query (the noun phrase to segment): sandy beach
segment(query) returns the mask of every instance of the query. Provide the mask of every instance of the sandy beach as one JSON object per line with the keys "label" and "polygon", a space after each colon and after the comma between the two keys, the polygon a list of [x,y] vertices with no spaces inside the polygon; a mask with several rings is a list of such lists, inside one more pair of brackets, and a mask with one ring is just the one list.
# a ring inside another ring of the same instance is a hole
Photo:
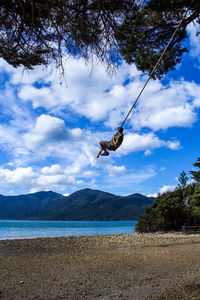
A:
{"label": "sandy beach", "polygon": [[119,299],[123,300],[146,299],[200,299],[200,235],[168,234],[130,234],[123,235],[80,237],[46,238],[15,240],[0,240],[0,299],[46,299],[68,299],[72,300],[87,299]]}

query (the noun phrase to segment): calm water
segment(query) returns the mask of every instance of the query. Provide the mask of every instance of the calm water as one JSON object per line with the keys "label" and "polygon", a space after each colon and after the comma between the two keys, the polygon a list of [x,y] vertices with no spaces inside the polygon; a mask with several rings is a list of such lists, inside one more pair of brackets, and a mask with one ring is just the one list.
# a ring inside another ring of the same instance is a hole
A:
{"label": "calm water", "polygon": [[5,239],[31,238],[44,237],[54,237],[69,236],[73,235],[77,236],[82,235],[95,235],[118,234],[122,234],[135,233],[135,225],[138,221],[30,221],[0,220],[0,240]]}

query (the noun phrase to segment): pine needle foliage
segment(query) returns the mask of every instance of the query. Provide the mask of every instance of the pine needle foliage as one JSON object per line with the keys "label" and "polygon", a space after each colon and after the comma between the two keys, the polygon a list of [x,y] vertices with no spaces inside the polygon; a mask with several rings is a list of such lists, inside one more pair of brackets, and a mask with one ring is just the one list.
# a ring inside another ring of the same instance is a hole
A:
{"label": "pine needle foliage", "polygon": [[180,174],[178,187],[174,191],[161,194],[158,195],[153,203],[146,209],[144,214],[140,217],[136,226],[136,230],[140,232],[170,231],[181,231],[182,225],[193,226],[200,226],[200,157],[197,160],[193,165],[199,169],[198,171],[191,171],[188,173],[192,174],[192,178],[196,181],[187,184],[188,178],[184,171]]}
{"label": "pine needle foliage", "polygon": [[[150,72],[191,2],[187,0],[147,0],[85,0],[0,0],[0,57],[4,58],[8,63],[15,67],[22,65],[27,69],[31,69],[37,65],[48,65],[55,61],[58,67],[63,67],[63,59],[72,56],[77,58],[81,57],[88,61],[101,61],[111,73],[124,59],[129,63],[134,62],[141,71]],[[170,70],[174,69],[181,60],[183,54],[188,51],[184,45],[186,35],[186,26],[195,20],[198,34],[200,21],[200,0],[193,0],[189,10],[175,38],[155,73],[153,78],[160,78]]]}

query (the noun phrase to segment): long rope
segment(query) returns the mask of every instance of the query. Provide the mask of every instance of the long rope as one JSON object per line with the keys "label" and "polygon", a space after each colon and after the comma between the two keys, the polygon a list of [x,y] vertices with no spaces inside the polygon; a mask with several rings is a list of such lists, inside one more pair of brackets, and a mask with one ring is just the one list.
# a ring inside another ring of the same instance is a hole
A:
{"label": "long rope", "polygon": [[182,18],[175,30],[172,36],[164,50],[161,55],[153,69],[150,74],[144,85],[136,99],[128,113],[125,118],[123,122],[122,123],[121,127],[123,127],[123,126],[130,114],[134,107],[138,101],[145,88],[153,75],[157,67],[162,59],[170,44],[177,32],[180,27],[180,26],[182,22],[186,16],[188,12],[193,1],[194,0],[192,0],[190,4]]}

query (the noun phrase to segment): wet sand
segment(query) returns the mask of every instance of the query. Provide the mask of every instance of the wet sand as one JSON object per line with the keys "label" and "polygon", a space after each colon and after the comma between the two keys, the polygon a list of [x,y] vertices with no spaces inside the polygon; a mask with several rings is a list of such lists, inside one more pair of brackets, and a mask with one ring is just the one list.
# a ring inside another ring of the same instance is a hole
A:
{"label": "wet sand", "polygon": [[24,299],[42,299],[46,300],[53,299],[57,300],[62,299],[78,300],[109,299],[133,300],[138,299],[186,299],[200,299],[200,235],[168,234],[131,234],[123,235],[80,237],[48,238],[13,240],[0,240],[0,299]]}

